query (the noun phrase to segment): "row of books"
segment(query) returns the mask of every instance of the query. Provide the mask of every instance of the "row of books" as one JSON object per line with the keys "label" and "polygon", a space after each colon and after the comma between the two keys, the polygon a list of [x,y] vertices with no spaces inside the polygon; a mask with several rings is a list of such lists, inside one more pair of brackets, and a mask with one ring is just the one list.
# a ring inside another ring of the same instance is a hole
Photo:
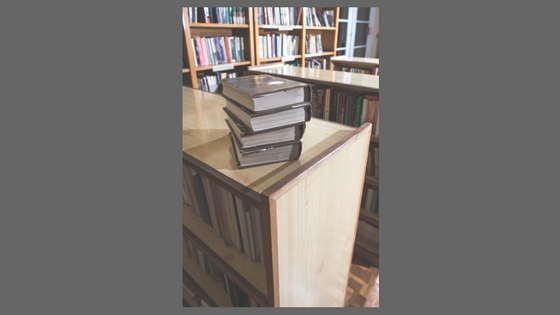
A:
{"label": "row of books", "polygon": [[291,35],[271,33],[264,35],[259,35],[259,57],[262,59],[296,55],[298,50],[299,46],[300,37],[296,35]]}
{"label": "row of books", "polygon": [[362,202],[361,207],[367,212],[375,213],[379,213],[379,192],[376,187],[367,186],[364,188],[364,192],[362,195]]}
{"label": "row of books", "polygon": [[306,53],[309,54],[323,53],[321,38],[321,34],[307,34],[306,49]]}
{"label": "row of books", "polygon": [[298,8],[296,7],[257,7],[257,19],[259,25],[296,25],[300,22],[297,22]]}
{"label": "row of books", "polygon": [[366,175],[372,176],[377,180],[379,180],[379,148],[373,148],[373,150],[368,151],[367,163],[366,168]]}
{"label": "row of books", "polygon": [[188,7],[189,17],[189,23],[208,23],[231,24],[247,24],[246,18],[245,11],[243,7]]}
{"label": "row of books", "polygon": [[195,37],[191,38],[195,53],[195,67],[224,64],[245,61],[244,41],[243,37],[229,36],[222,36],[220,37]]}
{"label": "row of books", "polygon": [[319,11],[314,7],[303,7],[303,18],[306,26],[319,27],[334,27],[334,10],[329,10]]}
{"label": "row of books", "polygon": [[216,93],[219,86],[220,80],[227,78],[234,78],[245,75],[247,71],[239,71],[237,72],[234,71],[230,72],[215,72],[211,74],[198,73],[197,75],[198,89],[209,92]]}
{"label": "row of books", "polygon": [[[183,249],[186,253],[188,257],[198,264],[202,272],[210,277],[215,281],[223,284],[224,291],[228,296],[230,301],[234,307],[258,307],[257,303],[246,294],[243,290],[227,277],[227,275],[220,269],[189,240],[183,235]],[[188,286],[188,282],[183,279],[183,286],[184,288]],[[190,288],[191,292],[192,288]],[[207,303],[203,303],[207,305]]]}
{"label": "row of books", "polygon": [[357,232],[357,236],[369,243],[375,246],[379,246],[379,229],[369,224],[365,221],[363,220],[359,220],[358,225]]}
{"label": "row of books", "polygon": [[305,68],[325,69],[327,69],[327,66],[328,60],[324,58],[309,58],[311,59],[306,59],[305,64]]}
{"label": "row of books", "polygon": [[262,74],[242,77],[234,79],[226,79],[221,81],[221,92],[226,101],[226,105],[223,109],[227,115],[226,123],[230,131],[231,142],[238,168],[252,167],[267,164],[295,160],[299,159],[302,149],[302,139],[305,129],[305,123],[310,120],[311,114],[310,96],[312,87],[308,84],[269,75]]}
{"label": "row of books", "polygon": [[255,208],[191,168],[184,166],[183,175],[183,195],[188,197],[185,201],[189,204],[192,211],[201,218],[204,223],[212,227],[217,236],[223,239],[226,245],[233,247],[250,261],[260,262],[264,266],[263,252],[262,221],[260,211]]}
{"label": "row of books", "polygon": [[378,96],[360,92],[356,92],[324,86],[316,86],[313,90],[311,101],[313,112],[313,116],[324,119],[356,127],[360,126],[366,122],[372,123],[373,130],[376,130],[376,126],[379,118],[378,110],[379,106]]}
{"label": "row of books", "polygon": [[352,68],[348,67],[334,66],[333,69],[334,70],[347,72],[358,73],[366,74],[379,75],[379,70],[378,66],[375,66],[371,68],[373,69],[368,69]]}

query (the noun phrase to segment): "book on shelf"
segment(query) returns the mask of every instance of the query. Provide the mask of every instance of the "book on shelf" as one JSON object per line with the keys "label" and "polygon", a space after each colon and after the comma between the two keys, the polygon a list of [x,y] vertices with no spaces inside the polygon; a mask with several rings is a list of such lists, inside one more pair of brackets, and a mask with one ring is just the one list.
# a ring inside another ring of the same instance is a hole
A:
{"label": "book on shelf", "polygon": [[223,96],[233,100],[248,109],[254,112],[282,107],[291,104],[295,104],[309,102],[311,93],[311,88],[309,84],[264,74],[260,75],[254,75],[242,77],[234,79],[225,79],[221,81],[220,90]]}
{"label": "book on shelf", "polygon": [[242,149],[274,143],[292,142],[301,140],[305,131],[305,123],[291,126],[284,126],[261,132],[253,132],[250,128],[246,126],[238,119],[228,114],[228,118],[225,119],[229,128],[239,140]]}
{"label": "book on shelf", "polygon": [[227,24],[246,24],[245,10],[241,7],[189,7],[189,22],[194,23],[204,23]]}
{"label": "book on shelf", "polygon": [[281,162],[296,160],[299,158],[302,150],[302,143],[299,141],[292,143],[286,143],[275,146],[270,146],[266,145],[254,147],[250,149],[241,149],[237,138],[230,132],[230,137],[234,151],[234,155],[239,169],[243,168],[263,165]]}
{"label": "book on shelf", "polygon": [[311,116],[311,107],[310,103],[302,103],[284,106],[268,110],[264,110],[256,112],[248,109],[233,100],[226,98],[226,105],[223,109],[230,117],[234,117],[241,121],[252,133],[256,132],[269,130],[276,128],[300,124],[309,121]]}

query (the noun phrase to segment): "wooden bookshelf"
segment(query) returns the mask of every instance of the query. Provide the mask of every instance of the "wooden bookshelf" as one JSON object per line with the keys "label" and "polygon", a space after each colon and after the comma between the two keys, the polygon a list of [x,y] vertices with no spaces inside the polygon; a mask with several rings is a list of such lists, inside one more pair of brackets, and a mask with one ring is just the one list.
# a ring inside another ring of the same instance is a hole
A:
{"label": "wooden bookshelf", "polygon": [[[259,23],[259,7],[255,7],[253,14],[254,19],[255,43],[255,65],[261,65],[270,62],[274,62],[281,61],[285,62],[296,61],[301,65],[305,65],[306,58],[315,57],[330,57],[336,55],[336,50],[338,34],[338,25],[339,7],[315,7],[316,10],[332,10],[334,13],[334,27],[307,26],[302,16],[298,24],[290,25],[264,25]],[[299,46],[295,54],[281,57],[267,58],[261,58],[259,52],[261,49],[259,40],[259,36],[267,35],[272,33],[288,35],[299,36]],[[307,38],[307,34],[321,35],[322,52],[318,53],[311,53],[306,50]],[[294,7],[297,16],[301,7]],[[327,68],[331,63],[326,62]]]}
{"label": "wooden bookshelf", "polygon": [[[183,207],[183,234],[234,283],[260,306],[275,307],[343,307],[353,252],[359,213],[361,191],[365,175],[366,153],[370,144],[371,123],[355,128],[318,119],[313,119],[307,123],[305,133],[302,140],[303,150],[298,160],[243,169],[237,168],[228,134],[229,130],[224,120],[226,115],[222,109],[225,105],[225,99],[218,95],[183,87],[183,164],[248,204],[255,207],[262,217],[262,236],[264,243],[264,268],[261,262],[251,262],[233,248],[225,245],[224,241],[187,206]],[[185,261],[193,261],[188,257],[184,257],[184,278],[195,282],[198,295],[207,302],[220,306],[229,306],[223,288],[211,287],[211,278]]]}
{"label": "wooden bookshelf", "polygon": [[[354,92],[363,92],[379,97],[379,76],[330,70],[314,69],[289,66],[281,63],[277,63],[269,66],[253,66],[249,68],[249,74],[267,74],[321,86],[327,86],[335,88],[339,88]],[[366,242],[362,240],[360,242],[356,241],[356,249],[355,253],[373,265],[378,268],[379,255],[378,250],[372,251],[370,246],[361,246]],[[362,183],[362,187],[358,188],[361,194],[367,187],[372,187],[379,192],[379,180],[372,176],[364,174],[364,179]],[[379,229],[379,214],[365,215],[368,213],[362,212],[359,219],[363,220]],[[372,147],[370,154],[374,152],[373,148],[379,148],[379,135],[375,135],[375,129],[370,138],[370,144]],[[313,117],[312,121],[318,120],[322,121],[322,119]]]}
{"label": "wooden bookshelf", "polygon": [[[215,72],[224,71],[247,71],[247,66],[254,65],[254,49],[253,10],[247,7],[243,8],[246,24],[196,23],[191,23],[189,17],[189,7],[182,7],[183,36],[183,58],[184,62],[183,71],[183,85],[197,89],[199,88],[197,77],[201,74],[213,75]],[[220,37],[222,36],[233,36],[242,38],[244,50],[244,61],[210,65],[200,65],[197,67],[195,62],[196,56],[196,52],[192,42],[192,37]]]}

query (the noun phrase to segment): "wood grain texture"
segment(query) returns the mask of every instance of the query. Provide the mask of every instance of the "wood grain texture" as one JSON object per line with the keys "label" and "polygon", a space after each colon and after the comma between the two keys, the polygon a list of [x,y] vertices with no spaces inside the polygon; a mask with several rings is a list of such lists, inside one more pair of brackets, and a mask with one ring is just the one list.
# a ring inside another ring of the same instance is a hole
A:
{"label": "wood grain texture", "polygon": [[[299,176],[289,183],[290,189],[279,189],[269,196],[271,207],[277,208],[271,221],[276,221],[278,284],[279,297],[278,306],[289,307],[301,306],[338,307],[344,306],[346,288],[355,237],[361,194],[365,171],[366,155],[372,125],[368,125],[355,139],[344,144],[342,149],[334,151],[323,162],[309,168],[304,176]],[[344,183],[334,184],[342,179]]]}
{"label": "wood grain texture", "polygon": [[297,67],[285,65],[284,67],[275,69],[250,70],[250,73],[256,74],[261,73],[278,76],[290,79],[298,80],[312,83],[321,84],[351,89],[353,90],[370,92],[375,93],[379,93],[379,76],[363,74],[329,70],[306,68]]}
{"label": "wood grain texture", "polygon": [[367,267],[355,264],[352,264],[346,294],[346,307],[379,307],[379,285],[377,279],[378,279],[379,271],[376,267]]}
{"label": "wood grain texture", "polygon": [[241,170],[237,168],[231,142],[228,135],[229,130],[224,120],[226,115],[222,109],[225,105],[225,99],[219,95],[196,90],[183,86],[183,153],[203,162],[209,167],[227,177],[259,194],[265,189],[275,183],[355,130],[353,127],[334,124],[323,120],[312,118],[306,125],[306,130],[302,139],[303,149],[299,160],[260,166]]}

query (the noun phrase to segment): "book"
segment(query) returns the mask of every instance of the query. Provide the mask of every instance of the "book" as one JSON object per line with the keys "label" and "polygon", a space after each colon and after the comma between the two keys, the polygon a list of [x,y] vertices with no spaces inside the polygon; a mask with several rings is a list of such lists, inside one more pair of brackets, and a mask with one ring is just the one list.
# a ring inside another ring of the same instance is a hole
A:
{"label": "book", "polygon": [[229,115],[225,120],[229,128],[239,140],[241,148],[243,149],[266,144],[276,143],[291,142],[301,140],[305,131],[305,122],[297,125],[284,127],[280,127],[270,130],[252,133],[250,128],[244,125],[241,121],[234,117]]}
{"label": "book", "polygon": [[254,75],[222,80],[219,89],[222,95],[240,104],[246,108],[254,112],[278,108],[288,105],[309,102],[311,94],[311,87],[309,84],[264,74],[259,75]]}
{"label": "book", "polygon": [[311,116],[311,107],[310,103],[302,103],[289,105],[269,110],[255,112],[246,108],[234,101],[226,97],[226,105],[223,109],[230,117],[234,117],[241,121],[253,133],[268,130],[275,128],[297,125],[309,121]]}
{"label": "book", "polygon": [[244,168],[294,160],[298,159],[302,150],[302,143],[299,141],[292,143],[288,143],[276,146],[268,146],[266,145],[254,147],[250,149],[241,149],[239,142],[231,132],[229,133],[238,168]]}

